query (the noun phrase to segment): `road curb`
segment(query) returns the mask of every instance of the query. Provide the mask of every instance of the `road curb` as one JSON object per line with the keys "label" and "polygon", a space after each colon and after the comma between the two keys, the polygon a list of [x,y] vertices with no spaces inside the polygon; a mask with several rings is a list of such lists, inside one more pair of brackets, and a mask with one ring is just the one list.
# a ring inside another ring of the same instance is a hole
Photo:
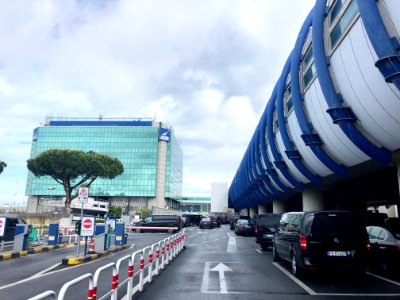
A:
{"label": "road curb", "polygon": [[122,251],[131,247],[131,245],[124,245],[120,247],[114,247],[109,250],[104,251],[96,254],[89,254],[83,257],[75,257],[63,258],[62,260],[62,264],[65,265],[77,265],[81,264],[98,259],[98,258],[106,256],[110,254],[111,253]]}
{"label": "road curb", "polygon": [[3,261],[14,258],[17,258],[33,254],[37,254],[43,252],[47,252],[62,248],[67,248],[75,246],[74,244],[58,244],[60,245],[38,247],[28,250],[23,251],[15,252],[0,254],[0,261]]}

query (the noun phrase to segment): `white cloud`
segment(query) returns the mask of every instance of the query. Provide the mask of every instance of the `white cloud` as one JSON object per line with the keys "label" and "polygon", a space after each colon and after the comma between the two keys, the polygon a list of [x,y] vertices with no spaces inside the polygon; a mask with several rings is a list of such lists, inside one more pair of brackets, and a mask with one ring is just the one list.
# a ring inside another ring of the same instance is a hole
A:
{"label": "white cloud", "polygon": [[211,181],[230,181],[234,175],[272,89],[293,46],[300,26],[314,3],[308,0],[250,0],[215,0],[193,1],[179,0],[68,1],[47,0],[23,2],[0,0],[0,38],[3,42],[0,48],[0,104],[2,111],[0,118],[0,159],[7,162],[8,166],[0,176],[0,201],[14,197],[16,188],[19,196],[24,194],[26,175],[26,160],[29,156],[33,128],[41,125],[46,115],[77,117],[96,117],[101,113],[105,117],[154,117],[173,126],[185,152],[184,185],[185,194],[209,193]]}

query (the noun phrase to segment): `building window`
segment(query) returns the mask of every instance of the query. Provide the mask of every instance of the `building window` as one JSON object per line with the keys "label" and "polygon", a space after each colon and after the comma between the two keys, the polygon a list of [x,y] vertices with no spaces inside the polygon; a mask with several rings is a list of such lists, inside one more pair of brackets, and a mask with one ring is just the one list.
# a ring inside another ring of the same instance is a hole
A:
{"label": "building window", "polygon": [[275,134],[278,131],[279,127],[278,123],[276,110],[274,110],[273,117],[273,130]]}
{"label": "building window", "polygon": [[[358,12],[358,8],[356,0],[347,1],[343,0],[338,0],[332,8],[330,12],[330,44],[332,51],[336,47],[343,38],[345,34],[348,30],[353,22],[356,18]],[[347,5],[343,4],[346,2]]]}
{"label": "building window", "polygon": [[306,91],[316,76],[316,71],[314,63],[313,55],[312,50],[312,44],[307,50],[305,53],[302,65],[303,83],[303,94]]}
{"label": "building window", "polygon": [[286,117],[292,112],[293,108],[293,102],[291,92],[291,87],[290,83],[289,83],[286,88],[284,95],[284,101],[285,105],[284,106],[285,110],[285,115]]}

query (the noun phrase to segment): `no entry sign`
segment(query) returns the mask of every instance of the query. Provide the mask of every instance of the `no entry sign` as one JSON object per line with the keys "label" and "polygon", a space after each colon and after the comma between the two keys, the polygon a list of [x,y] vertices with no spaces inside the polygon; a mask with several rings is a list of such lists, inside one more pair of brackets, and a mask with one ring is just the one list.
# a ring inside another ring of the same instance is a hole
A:
{"label": "no entry sign", "polygon": [[6,219],[5,217],[1,217],[0,220],[0,237],[4,236],[5,230]]}
{"label": "no entry sign", "polygon": [[95,228],[95,217],[82,217],[81,230],[81,236],[85,236],[88,237],[94,236]]}

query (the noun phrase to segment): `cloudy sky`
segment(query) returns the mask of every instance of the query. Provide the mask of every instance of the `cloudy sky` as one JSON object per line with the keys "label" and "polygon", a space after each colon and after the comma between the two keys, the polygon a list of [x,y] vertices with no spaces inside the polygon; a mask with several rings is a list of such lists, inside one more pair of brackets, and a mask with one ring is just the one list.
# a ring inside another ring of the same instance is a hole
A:
{"label": "cloudy sky", "polygon": [[0,203],[22,203],[26,201],[25,190],[27,173],[26,161],[29,157],[33,130],[44,122],[46,115],[69,117],[97,117],[101,114],[104,118],[135,117],[155,118],[172,126],[184,150],[184,195],[210,195],[210,182],[215,181],[230,184],[283,65],[293,46],[302,23],[315,2],[314,0],[180,0],[54,0],[18,1],[0,0],[0,159],[8,165],[0,176]]}

